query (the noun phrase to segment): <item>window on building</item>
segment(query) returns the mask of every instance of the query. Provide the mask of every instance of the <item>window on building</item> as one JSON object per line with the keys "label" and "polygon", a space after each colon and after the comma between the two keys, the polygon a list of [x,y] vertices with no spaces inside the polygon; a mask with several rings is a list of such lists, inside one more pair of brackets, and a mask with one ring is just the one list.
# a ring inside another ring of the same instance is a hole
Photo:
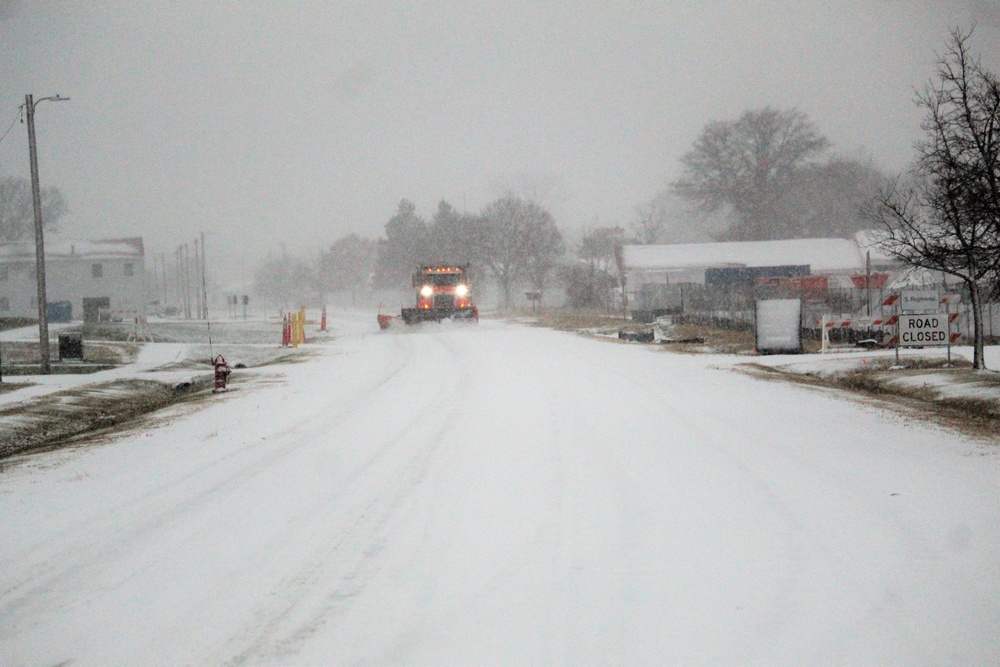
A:
{"label": "window on building", "polygon": [[10,311],[10,305],[8,297],[0,297],[0,312]]}
{"label": "window on building", "polygon": [[124,265],[124,276],[129,277],[134,276],[134,264],[130,262],[126,262]]}
{"label": "window on building", "polygon": [[92,278],[103,278],[103,265],[99,263],[94,263],[96,264],[92,264]]}

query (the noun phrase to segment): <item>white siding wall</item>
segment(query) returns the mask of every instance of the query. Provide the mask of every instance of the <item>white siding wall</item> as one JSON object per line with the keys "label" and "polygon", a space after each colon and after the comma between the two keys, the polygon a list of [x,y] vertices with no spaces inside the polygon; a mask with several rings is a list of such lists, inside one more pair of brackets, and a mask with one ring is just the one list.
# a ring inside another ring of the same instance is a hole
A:
{"label": "white siding wall", "polygon": [[[112,310],[144,312],[144,266],[142,257],[93,258],[89,257],[54,257],[46,259],[46,289],[48,302],[69,301],[72,305],[72,316],[74,320],[83,320],[83,298],[109,297]],[[0,317],[37,317],[35,262],[28,263],[13,261],[0,263],[0,307],[6,299],[9,310],[0,310]],[[94,277],[93,264],[101,264],[101,277]],[[132,264],[132,276],[126,275],[126,264]]]}
{"label": "white siding wall", "polygon": [[[14,261],[0,263],[0,317],[37,317],[37,308],[35,298],[36,290],[34,262],[29,263]],[[6,304],[6,309],[2,308]]]}

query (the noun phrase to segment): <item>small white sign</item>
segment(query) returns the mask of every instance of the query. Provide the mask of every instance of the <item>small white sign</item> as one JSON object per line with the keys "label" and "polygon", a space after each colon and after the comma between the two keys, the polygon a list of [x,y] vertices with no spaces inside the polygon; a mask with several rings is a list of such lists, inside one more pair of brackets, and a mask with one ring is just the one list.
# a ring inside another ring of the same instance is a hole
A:
{"label": "small white sign", "polygon": [[904,347],[914,347],[948,345],[948,315],[940,313],[922,315],[909,315],[905,314],[899,316],[899,346]]}
{"label": "small white sign", "polygon": [[909,290],[901,292],[900,306],[901,312],[934,311],[938,310],[939,300],[939,296],[937,290]]}

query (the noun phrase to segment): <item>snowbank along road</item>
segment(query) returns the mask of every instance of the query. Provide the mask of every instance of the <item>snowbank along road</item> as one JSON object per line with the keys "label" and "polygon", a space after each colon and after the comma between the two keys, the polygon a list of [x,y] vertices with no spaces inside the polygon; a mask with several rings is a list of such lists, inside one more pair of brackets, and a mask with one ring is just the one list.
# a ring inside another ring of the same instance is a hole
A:
{"label": "snowbank along road", "polygon": [[455,327],[431,325],[393,335],[345,317],[334,323],[338,339],[304,362],[248,372],[253,379],[199,411],[179,411],[170,419],[99,445],[28,456],[0,472],[0,665],[636,664],[889,665],[1000,664],[1000,473],[995,448],[822,391],[759,381],[718,367],[722,358],[685,356],[497,322]]}

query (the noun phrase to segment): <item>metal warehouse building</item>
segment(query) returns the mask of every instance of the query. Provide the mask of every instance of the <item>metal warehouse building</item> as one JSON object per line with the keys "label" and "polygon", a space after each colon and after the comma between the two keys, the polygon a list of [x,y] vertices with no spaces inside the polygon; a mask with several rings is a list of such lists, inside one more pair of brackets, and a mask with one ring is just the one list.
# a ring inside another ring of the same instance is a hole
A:
{"label": "metal warehouse building", "polygon": [[898,262],[878,251],[869,234],[860,233],[851,239],[801,239],[749,242],[704,243],[664,245],[627,245],[622,248],[622,262],[631,305],[640,309],[659,308],[672,287],[683,285],[705,285],[733,279],[755,279],[773,277],[822,277],[824,287],[852,287],[852,280],[866,273],[869,254],[873,271],[890,271],[899,267]]}

